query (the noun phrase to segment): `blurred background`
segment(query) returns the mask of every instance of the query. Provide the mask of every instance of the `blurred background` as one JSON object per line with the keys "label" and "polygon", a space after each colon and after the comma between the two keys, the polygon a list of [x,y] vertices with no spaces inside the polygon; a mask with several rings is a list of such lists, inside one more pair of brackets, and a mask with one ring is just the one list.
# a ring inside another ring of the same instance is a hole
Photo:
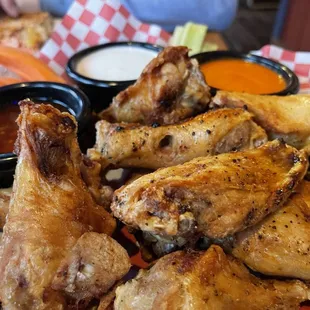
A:
{"label": "blurred background", "polygon": [[310,0],[239,0],[239,9],[235,20],[229,28],[222,33],[224,39],[229,48],[237,51],[244,52],[260,49],[263,45],[271,43],[281,46],[288,49],[295,50],[310,51],[310,42],[307,30],[310,29]]}
{"label": "blurred background", "polygon": [[[216,14],[213,14],[216,5],[218,11],[223,4],[223,11],[227,10],[227,16],[231,16],[234,20],[227,30],[219,31],[227,26],[218,27],[217,31],[211,27],[208,31],[217,33],[208,35],[208,39],[211,43],[215,43],[219,49],[229,49],[240,52],[246,52],[260,49],[263,46],[270,43],[292,50],[299,51],[310,51],[310,41],[307,34],[310,29],[310,0],[238,0],[239,5],[236,16],[234,18],[235,8],[231,14],[232,7],[231,2],[227,1],[220,1],[194,0],[180,1],[176,11],[175,7],[170,8],[168,4],[171,2],[160,0],[154,1],[132,0],[120,0],[127,5],[130,12],[139,19],[147,23],[154,23],[164,27],[167,31],[172,32],[175,25],[170,29],[165,28],[169,23],[169,17],[173,21],[179,13],[186,11],[186,7],[191,6],[188,10],[188,20],[184,20],[180,25],[189,21],[196,23],[204,23],[208,24],[208,18],[213,17],[220,25],[223,20],[216,20]],[[3,18],[5,15],[1,8],[8,3],[41,3],[41,8],[45,8],[42,3],[49,3],[49,6],[44,9],[52,14],[56,22],[63,16],[73,0],[0,0],[0,42],[5,33]],[[167,7],[162,9],[157,7],[157,11],[151,11],[160,4]],[[201,13],[197,8],[197,4],[202,7]],[[38,24],[42,23],[39,19],[35,18]],[[197,3],[196,7],[188,4]],[[193,20],[198,16],[197,21]],[[55,5],[59,3],[59,8]],[[27,28],[26,24],[22,27]]]}

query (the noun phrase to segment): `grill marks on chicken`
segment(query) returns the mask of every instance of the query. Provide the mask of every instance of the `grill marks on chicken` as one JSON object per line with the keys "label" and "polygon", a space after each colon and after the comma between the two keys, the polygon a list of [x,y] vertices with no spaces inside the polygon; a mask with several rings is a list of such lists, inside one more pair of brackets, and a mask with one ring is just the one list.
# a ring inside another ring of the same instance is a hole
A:
{"label": "grill marks on chicken", "polygon": [[114,122],[140,123],[150,125],[154,123],[165,124],[172,124],[180,121],[197,114],[207,109],[210,101],[210,94],[209,89],[201,72],[197,60],[188,58],[188,48],[179,46],[177,47],[167,47],[154,59],[148,64],[135,84],[129,87],[117,95],[108,109],[104,110],[101,114],[101,118]]}
{"label": "grill marks on chicken", "polygon": [[[18,161],[9,212],[5,226],[0,251],[0,300],[4,309],[62,309],[78,305],[81,310],[92,297],[103,294],[112,284],[126,273],[130,265],[127,253],[118,243],[103,233],[112,234],[115,227],[115,221],[107,211],[96,205],[81,178],[81,154],[76,137],[76,122],[70,114],[60,112],[51,106],[34,104],[28,101],[20,103],[21,113],[18,120],[19,128],[16,150],[18,154]],[[61,273],[62,278],[58,277],[65,264],[68,271]],[[97,277],[101,274],[108,275],[99,279]],[[81,265],[75,270],[77,262]],[[82,243],[83,251],[79,248]],[[70,290],[74,288],[74,295]]]}
{"label": "grill marks on chicken", "polygon": [[223,238],[253,225],[262,220],[265,216],[279,208],[285,201],[305,174],[307,170],[308,164],[305,153],[297,150],[278,141],[272,141],[256,149],[242,152],[221,154],[217,156],[203,157],[195,159],[182,165],[160,169],[155,172],[142,177],[116,191],[111,207],[115,216],[128,225],[146,232],[165,237],[182,237],[186,240],[190,240],[195,236],[206,236],[210,238]]}
{"label": "grill marks on chicken", "polygon": [[231,108],[238,108],[246,106],[250,112],[254,114],[256,122],[266,130],[270,139],[281,138],[287,143],[297,148],[303,148],[310,144],[310,95],[273,96],[266,96],[254,95],[243,93],[230,92],[222,91],[218,91],[216,95],[213,99],[213,105]]}
{"label": "grill marks on chicken", "polygon": [[297,193],[293,194],[282,208],[267,217],[261,222],[254,226],[244,231],[237,234],[232,254],[240,259],[253,269],[267,275],[282,276],[310,280],[310,186],[310,182],[304,182],[297,188]]}
{"label": "grill marks on chicken", "polygon": [[267,136],[263,129],[257,125],[252,120],[252,115],[242,109],[222,109],[201,115],[180,124],[152,127],[123,123],[111,124],[106,121],[100,121],[96,124],[97,132],[96,144],[94,148],[87,151],[91,159],[101,162],[103,166],[110,164],[121,167],[140,167],[152,169],[171,166],[184,163],[197,157],[205,156],[257,147],[267,142]]}
{"label": "grill marks on chicken", "polygon": [[250,274],[242,263],[230,256],[226,255],[220,247],[212,246],[207,252],[192,252],[179,251],[168,255],[158,260],[156,264],[148,271],[142,270],[136,278],[117,288],[114,310],[155,310],[159,309],[166,310],[196,310],[211,309],[217,310],[221,309],[242,310],[299,309],[299,304],[310,297],[309,289],[304,283],[297,281],[262,280]]}

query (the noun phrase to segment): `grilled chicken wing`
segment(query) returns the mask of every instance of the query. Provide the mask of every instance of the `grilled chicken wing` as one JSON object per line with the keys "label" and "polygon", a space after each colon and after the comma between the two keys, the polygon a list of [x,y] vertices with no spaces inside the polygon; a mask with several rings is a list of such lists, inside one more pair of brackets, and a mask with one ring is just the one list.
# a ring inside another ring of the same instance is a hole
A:
{"label": "grilled chicken wing", "polygon": [[[130,264],[126,251],[115,241],[101,232],[111,234],[115,227],[115,220],[101,207],[97,207],[81,178],[81,154],[76,137],[76,122],[70,114],[60,112],[51,106],[34,104],[28,101],[20,103],[21,113],[18,120],[19,128],[18,138],[15,149],[18,155],[18,159],[11,201],[0,249],[0,300],[4,309],[66,309],[69,304],[74,308],[82,309],[92,297],[100,297],[111,285],[128,271]],[[104,277],[97,278],[103,273]]]}
{"label": "grilled chicken wing", "polygon": [[270,215],[260,223],[236,235],[236,239],[232,254],[243,261],[251,268],[264,274],[270,275],[281,276],[310,280],[310,186],[310,182],[305,182],[298,189],[297,193],[293,195],[281,209]]}
{"label": "grilled chicken wing", "polygon": [[115,216],[130,226],[163,237],[181,237],[189,241],[193,236],[202,235],[212,238],[222,238],[233,234],[255,224],[261,220],[268,214],[278,209],[285,201],[295,187],[306,173],[308,165],[307,159],[304,151],[299,151],[278,141],[272,141],[256,149],[237,153],[227,153],[216,156],[202,157],[193,160],[182,165],[160,169],[153,173],[146,175],[115,191],[111,208]]}
{"label": "grilled chicken wing", "polygon": [[222,109],[200,115],[181,124],[163,126],[155,128],[151,127],[125,123],[111,124],[106,121],[99,121],[96,126],[97,128],[97,136],[95,148],[88,150],[88,155],[93,159],[99,161],[104,165],[111,164],[122,167],[140,167],[152,169],[171,166],[183,163],[197,157],[211,155],[260,146],[267,141],[267,137],[263,129],[261,128],[252,121],[252,115],[242,109]]}
{"label": "grilled chicken wing", "polygon": [[253,113],[255,117],[255,121],[266,130],[271,139],[280,138],[284,139],[285,142],[297,148],[302,148],[306,146],[310,143],[310,95],[273,96],[259,95],[255,95],[222,91],[218,91],[216,95],[213,99],[213,104],[223,107],[237,108],[246,106],[249,111]]}
{"label": "grilled chicken wing", "polygon": [[210,94],[209,89],[202,74],[199,69],[198,62],[194,59],[188,58],[188,48],[179,46],[177,47],[167,47],[154,59],[149,63],[135,84],[129,87],[117,95],[108,109],[104,110],[101,114],[101,118],[114,122],[121,122],[149,124],[155,123],[164,124],[170,124],[178,122],[205,110],[208,106],[210,101]]}
{"label": "grilled chicken wing", "polygon": [[310,297],[309,289],[304,283],[297,281],[262,280],[250,274],[242,263],[230,256],[226,256],[222,249],[217,246],[212,246],[207,252],[192,252],[179,251],[168,255],[162,258],[148,271],[142,270],[136,278],[117,288],[114,310],[169,310],[227,310],[278,310],[299,309],[299,304]]}

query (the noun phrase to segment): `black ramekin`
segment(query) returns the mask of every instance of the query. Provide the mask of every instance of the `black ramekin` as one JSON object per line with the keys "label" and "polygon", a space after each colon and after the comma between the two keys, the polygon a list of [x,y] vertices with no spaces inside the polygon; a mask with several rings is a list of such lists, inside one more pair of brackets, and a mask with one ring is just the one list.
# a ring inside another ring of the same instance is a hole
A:
{"label": "black ramekin", "polygon": [[142,48],[154,51],[159,53],[163,48],[162,46],[147,43],[135,42],[131,41],[129,42],[116,42],[98,45],[85,49],[73,55],[69,60],[67,64],[66,69],[67,74],[72,80],[75,83],[83,90],[90,100],[92,109],[97,112],[99,112],[108,107],[111,102],[113,97],[115,96],[121,91],[125,89],[137,80],[119,81],[115,81],[99,80],[86,77],[80,74],[76,71],[76,67],[78,63],[81,59],[87,55],[99,50],[102,49],[114,46],[130,46]]}
{"label": "black ramekin", "polygon": [[[231,59],[231,58],[244,60],[245,61],[259,64],[270,69],[283,77],[283,78],[286,83],[286,88],[278,92],[267,94],[270,95],[274,95],[283,96],[291,94],[296,94],[299,90],[299,82],[298,78],[294,72],[284,65],[270,59],[255,55],[251,54],[243,54],[238,52],[228,51],[215,51],[213,52],[206,52],[194,55],[192,58],[196,58],[200,64],[206,63],[212,61],[223,59]],[[214,95],[218,89],[214,87],[211,87],[211,94]]]}
{"label": "black ramekin", "polygon": [[[73,116],[77,119],[79,128],[79,135],[83,135],[83,133],[87,128],[87,124],[91,118],[90,104],[88,99],[83,92],[74,87],[64,84],[49,82],[27,82],[0,87],[0,110],[1,108],[1,103],[10,103],[15,104],[19,101],[28,98],[36,102],[53,102],[61,105],[68,109]],[[16,154],[11,153],[7,153],[5,154],[0,154],[0,188],[11,186],[17,160]]]}

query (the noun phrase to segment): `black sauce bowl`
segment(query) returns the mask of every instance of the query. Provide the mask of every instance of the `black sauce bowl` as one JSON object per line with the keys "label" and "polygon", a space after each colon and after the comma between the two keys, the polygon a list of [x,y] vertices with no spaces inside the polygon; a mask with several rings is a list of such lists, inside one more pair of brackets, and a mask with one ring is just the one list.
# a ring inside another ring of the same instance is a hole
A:
{"label": "black sauce bowl", "polygon": [[[263,57],[251,54],[244,54],[236,52],[230,51],[216,51],[212,52],[206,52],[195,55],[191,57],[194,58],[201,64],[217,60],[224,59],[238,59],[243,60],[249,62],[256,63],[265,67],[273,71],[282,76],[286,84],[286,88],[278,92],[267,94],[270,95],[274,95],[283,96],[298,93],[299,89],[299,82],[298,78],[294,72],[284,65],[270,59]],[[211,94],[214,95],[218,89],[214,87],[211,87]]]}
{"label": "black sauce bowl", "polygon": [[[0,87],[0,110],[1,108],[1,103],[5,104],[10,103],[15,104],[19,101],[28,98],[36,102],[40,102],[55,103],[64,107],[77,119],[79,128],[79,138],[82,137],[87,129],[87,125],[91,120],[90,102],[84,93],[74,87],[64,84],[49,82],[29,82],[27,83],[21,83]],[[14,172],[17,160],[17,156],[12,153],[6,153],[4,154],[0,154],[0,188],[4,187],[8,187],[12,185]]]}
{"label": "black sauce bowl", "polygon": [[111,102],[113,97],[117,95],[118,93],[134,83],[136,80],[121,81],[117,81],[99,80],[90,78],[82,75],[77,72],[76,69],[78,62],[84,57],[94,52],[105,48],[117,46],[130,46],[139,48],[143,48],[151,51],[160,52],[163,48],[162,46],[147,43],[135,42],[132,41],[128,42],[116,42],[98,45],[85,49],[73,55],[69,60],[66,67],[66,72],[73,82],[77,84],[79,88],[83,90],[90,100],[92,109],[96,112],[99,112],[108,107]]}

